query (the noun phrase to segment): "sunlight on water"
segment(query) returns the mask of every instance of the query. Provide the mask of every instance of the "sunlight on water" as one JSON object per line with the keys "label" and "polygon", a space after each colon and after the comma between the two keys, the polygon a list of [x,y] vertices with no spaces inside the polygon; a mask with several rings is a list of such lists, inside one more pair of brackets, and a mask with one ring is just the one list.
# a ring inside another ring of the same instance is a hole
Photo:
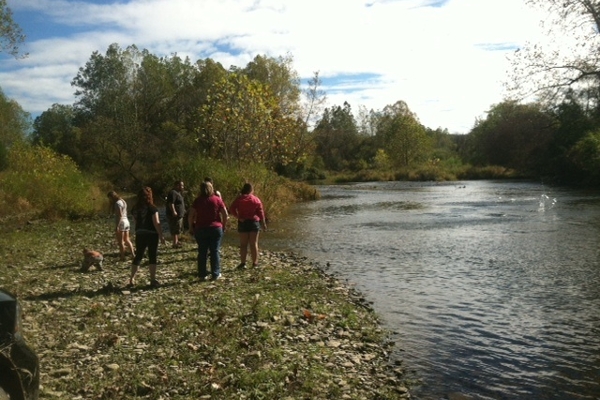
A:
{"label": "sunlight on water", "polygon": [[555,206],[557,201],[556,198],[551,198],[545,194],[542,194],[540,197],[538,211],[543,212],[551,209]]}
{"label": "sunlight on water", "polygon": [[547,187],[530,183],[500,183],[483,181],[456,184],[393,182],[322,187],[323,200],[299,205],[281,227],[271,224],[273,230],[260,238],[264,245],[303,253],[354,285],[368,297],[388,328],[395,332],[398,345],[395,355],[403,359],[410,378],[423,383],[411,390],[414,399],[440,399],[459,394],[475,399],[600,399],[600,234],[600,195]]}

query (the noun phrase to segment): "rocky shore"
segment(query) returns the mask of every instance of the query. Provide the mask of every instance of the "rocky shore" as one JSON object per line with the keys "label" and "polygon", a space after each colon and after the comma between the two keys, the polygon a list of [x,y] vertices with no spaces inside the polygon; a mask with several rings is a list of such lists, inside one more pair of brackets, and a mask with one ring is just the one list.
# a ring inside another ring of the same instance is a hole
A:
{"label": "rocky shore", "polygon": [[[112,236],[111,225],[102,219],[75,223],[65,222],[30,224],[0,235],[0,255],[4,262],[0,267],[0,286],[16,293],[22,304],[24,337],[40,358],[41,380],[41,398],[50,399],[365,399],[410,399],[401,363],[389,360],[390,343],[374,312],[360,294],[324,272],[309,260],[294,254],[262,251],[259,268],[236,270],[238,259],[236,247],[222,248],[222,279],[214,282],[199,282],[196,273],[196,245],[187,237],[182,248],[174,249],[166,245],[159,248],[158,288],[150,288],[146,269],[141,267],[137,287],[126,289],[129,262],[120,262]],[[86,246],[104,252],[105,259],[103,271],[92,268],[86,273],[79,271],[81,250]]]}

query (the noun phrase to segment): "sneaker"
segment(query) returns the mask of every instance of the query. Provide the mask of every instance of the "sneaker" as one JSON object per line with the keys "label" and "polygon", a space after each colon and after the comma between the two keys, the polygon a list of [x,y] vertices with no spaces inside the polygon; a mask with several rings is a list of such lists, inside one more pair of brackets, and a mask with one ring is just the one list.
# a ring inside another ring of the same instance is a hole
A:
{"label": "sneaker", "polygon": [[206,276],[202,276],[199,278],[201,282],[205,282],[206,281],[208,277]]}
{"label": "sneaker", "polygon": [[237,267],[238,270],[245,270],[246,268],[246,264],[244,263],[240,263]]}
{"label": "sneaker", "polygon": [[212,280],[215,281],[221,279],[222,275],[220,274],[216,275],[214,275],[212,276]]}
{"label": "sneaker", "polygon": [[160,285],[160,284],[157,280],[153,279],[155,280],[151,280],[150,285],[150,287],[154,288],[158,288]]}
{"label": "sneaker", "polygon": [[253,263],[252,266],[254,268],[258,268],[259,267],[258,263]]}

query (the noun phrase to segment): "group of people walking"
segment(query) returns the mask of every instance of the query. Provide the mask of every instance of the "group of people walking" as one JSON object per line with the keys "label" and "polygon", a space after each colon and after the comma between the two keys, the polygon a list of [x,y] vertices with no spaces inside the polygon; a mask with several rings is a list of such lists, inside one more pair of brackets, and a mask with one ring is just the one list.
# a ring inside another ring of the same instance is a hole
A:
{"label": "group of people walking", "polygon": [[[190,234],[194,237],[198,245],[197,265],[199,278],[203,281],[210,279],[217,280],[221,278],[220,255],[220,247],[230,214],[236,218],[240,242],[240,263],[237,269],[246,269],[249,246],[252,266],[258,266],[258,245],[259,231],[267,229],[264,208],[262,202],[253,192],[253,186],[249,183],[244,184],[239,195],[227,208],[219,192],[214,189],[211,178],[207,178],[201,183],[199,193],[187,212],[187,220]],[[149,262],[150,286],[158,287],[159,283],[156,279],[158,243],[165,244],[158,209],[155,205],[151,188],[145,187],[138,192],[137,201],[132,210],[132,214],[135,220],[135,251],[130,238],[130,225],[127,215],[127,204],[115,191],[107,193],[111,203],[111,210],[116,216],[116,238],[120,251],[120,260],[125,260],[126,246],[130,251],[133,257],[128,287],[135,287],[135,277],[147,248]],[[177,181],[167,196],[165,208],[173,248],[181,247],[180,239],[184,231],[185,202],[183,194],[185,187],[183,181]],[[210,273],[207,269],[210,260]]]}

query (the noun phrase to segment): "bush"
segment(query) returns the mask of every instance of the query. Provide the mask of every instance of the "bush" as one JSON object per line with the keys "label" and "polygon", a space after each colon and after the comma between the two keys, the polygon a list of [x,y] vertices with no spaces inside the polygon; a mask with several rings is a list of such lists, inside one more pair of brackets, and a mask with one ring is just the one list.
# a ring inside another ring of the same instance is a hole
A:
{"label": "bush", "polygon": [[11,147],[8,156],[8,167],[1,174],[3,184],[0,190],[0,204],[6,215],[22,212],[32,211],[45,218],[59,218],[64,217],[75,218],[93,215],[104,203],[104,197],[99,188],[92,185],[78,169],[75,163],[69,157],[59,155],[50,149],[43,147],[34,147],[23,144]]}
{"label": "bush", "polygon": [[253,184],[255,193],[262,200],[267,216],[273,220],[286,205],[299,201],[318,198],[319,193],[309,184],[294,182],[271,171],[259,164],[248,164],[241,170],[228,167],[221,161],[204,158],[198,158],[194,160],[174,160],[170,162],[164,175],[164,181],[160,184],[165,195],[176,180],[183,180],[186,186],[185,203],[190,205],[199,192],[200,185],[206,176],[213,178],[215,187],[221,194],[227,206],[238,196],[244,183],[249,182]]}

